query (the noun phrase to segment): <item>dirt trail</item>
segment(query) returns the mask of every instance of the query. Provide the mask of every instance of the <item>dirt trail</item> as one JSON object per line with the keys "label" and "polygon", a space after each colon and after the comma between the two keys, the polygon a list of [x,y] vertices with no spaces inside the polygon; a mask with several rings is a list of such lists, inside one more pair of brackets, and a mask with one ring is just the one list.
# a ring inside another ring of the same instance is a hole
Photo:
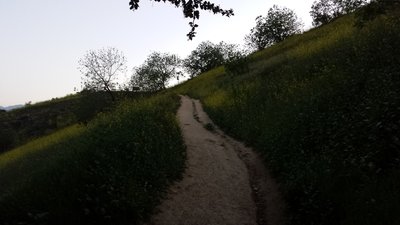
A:
{"label": "dirt trail", "polygon": [[183,179],[170,188],[167,198],[158,208],[150,223],[154,225],[263,225],[284,225],[283,214],[283,204],[278,192],[277,186],[270,177],[258,156],[250,149],[226,135],[214,125],[203,110],[199,101],[183,96],[181,98],[182,104],[178,112],[178,118],[187,148],[187,167]]}

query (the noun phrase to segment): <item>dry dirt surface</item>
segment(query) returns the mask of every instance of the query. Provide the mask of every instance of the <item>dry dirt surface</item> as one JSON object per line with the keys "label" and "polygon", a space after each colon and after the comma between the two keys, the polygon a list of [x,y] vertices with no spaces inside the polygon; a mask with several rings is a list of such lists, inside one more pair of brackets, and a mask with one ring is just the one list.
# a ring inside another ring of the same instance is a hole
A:
{"label": "dry dirt surface", "polygon": [[265,168],[259,156],[241,143],[225,135],[219,128],[215,126],[203,110],[199,101],[181,95],[181,106],[177,115],[187,148],[187,158],[186,169],[183,179],[172,186],[168,192],[167,197],[157,209],[149,224],[154,225],[262,225],[281,225],[285,223],[283,213],[284,205],[278,191],[278,187]]}

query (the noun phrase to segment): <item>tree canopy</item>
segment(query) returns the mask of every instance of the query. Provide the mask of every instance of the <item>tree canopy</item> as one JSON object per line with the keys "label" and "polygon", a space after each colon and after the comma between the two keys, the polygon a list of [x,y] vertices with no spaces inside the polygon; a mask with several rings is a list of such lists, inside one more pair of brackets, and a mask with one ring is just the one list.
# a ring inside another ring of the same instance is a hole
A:
{"label": "tree canopy", "polygon": [[358,8],[366,4],[368,0],[316,0],[312,5],[311,9],[310,14],[313,19],[313,26],[317,26],[328,23],[339,16],[352,12]]}
{"label": "tree canopy", "polygon": [[267,15],[264,17],[259,15],[256,19],[256,26],[250,30],[250,34],[245,37],[246,45],[252,49],[261,50],[275,43],[281,42],[288,37],[294,34],[301,32],[302,25],[294,11],[285,7],[280,7],[276,5],[269,9]]}
{"label": "tree canopy", "polygon": [[179,69],[181,61],[177,55],[166,53],[153,52],[153,53],[149,55],[145,62],[140,66],[135,68],[132,76],[130,82],[131,89],[136,90],[138,89],[144,91],[156,91],[160,90],[165,89],[168,84],[169,80],[173,78],[178,78],[178,80],[181,73]]}
{"label": "tree canopy", "polygon": [[[196,33],[195,31],[198,26],[196,22],[200,17],[200,10],[210,11],[216,14],[220,14],[229,17],[235,15],[232,9],[227,10],[223,9],[219,6],[209,1],[197,0],[152,0],[158,2],[168,2],[172,4],[176,7],[182,8],[183,13],[185,18],[190,18],[193,20],[188,24],[191,28],[190,32],[187,35],[190,41],[195,37]],[[137,10],[139,7],[139,0],[130,0],[129,4],[131,10]]]}
{"label": "tree canopy", "polygon": [[226,62],[231,58],[237,55],[238,49],[236,45],[232,44],[228,44],[224,42],[220,42],[219,44],[215,44],[209,41],[205,41],[200,43],[196,49],[192,51],[190,55],[183,61],[183,65],[186,71],[190,77],[194,77],[202,73],[224,64]]}

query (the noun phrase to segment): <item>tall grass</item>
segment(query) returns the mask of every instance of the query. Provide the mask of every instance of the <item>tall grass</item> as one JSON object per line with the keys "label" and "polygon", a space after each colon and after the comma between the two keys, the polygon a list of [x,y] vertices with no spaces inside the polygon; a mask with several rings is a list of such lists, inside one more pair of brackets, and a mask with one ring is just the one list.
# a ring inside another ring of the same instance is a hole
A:
{"label": "tall grass", "polygon": [[146,219],[160,200],[169,184],[180,177],[183,170],[185,157],[184,147],[179,128],[175,117],[175,113],[179,105],[179,100],[177,96],[163,94],[158,96],[140,100],[123,102],[115,111],[100,115],[86,127],[80,126],[73,126],[0,155],[0,224],[135,224]]}
{"label": "tall grass", "polygon": [[400,151],[400,50],[400,18],[389,13],[369,22],[361,29],[354,27],[355,21],[353,15],[343,17],[330,24],[293,37],[270,48],[252,55],[249,59],[251,72],[233,76],[224,72],[223,68],[211,71],[178,87],[178,91],[201,99],[213,120],[231,134],[245,141],[263,154],[268,165],[280,182],[287,201],[292,224],[400,224]]}
{"label": "tall grass", "polygon": [[113,93],[117,100],[114,103],[107,92],[96,92],[82,91],[82,92],[61,98],[57,98],[47,101],[34,104],[18,109],[7,112],[0,113],[0,153],[10,150],[26,143],[34,139],[54,132],[76,123],[86,123],[95,117],[96,114],[100,112],[112,111],[119,102],[128,99],[136,99],[151,95],[147,93],[118,91]]}

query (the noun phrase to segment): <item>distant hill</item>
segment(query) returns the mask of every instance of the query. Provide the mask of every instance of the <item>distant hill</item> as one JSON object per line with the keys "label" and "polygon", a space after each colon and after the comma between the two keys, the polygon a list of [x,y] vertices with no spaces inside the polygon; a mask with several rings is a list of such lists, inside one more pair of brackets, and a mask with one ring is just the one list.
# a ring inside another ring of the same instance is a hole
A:
{"label": "distant hill", "polygon": [[24,107],[25,106],[20,104],[18,105],[8,106],[6,107],[0,106],[0,110],[3,110],[8,111]]}

